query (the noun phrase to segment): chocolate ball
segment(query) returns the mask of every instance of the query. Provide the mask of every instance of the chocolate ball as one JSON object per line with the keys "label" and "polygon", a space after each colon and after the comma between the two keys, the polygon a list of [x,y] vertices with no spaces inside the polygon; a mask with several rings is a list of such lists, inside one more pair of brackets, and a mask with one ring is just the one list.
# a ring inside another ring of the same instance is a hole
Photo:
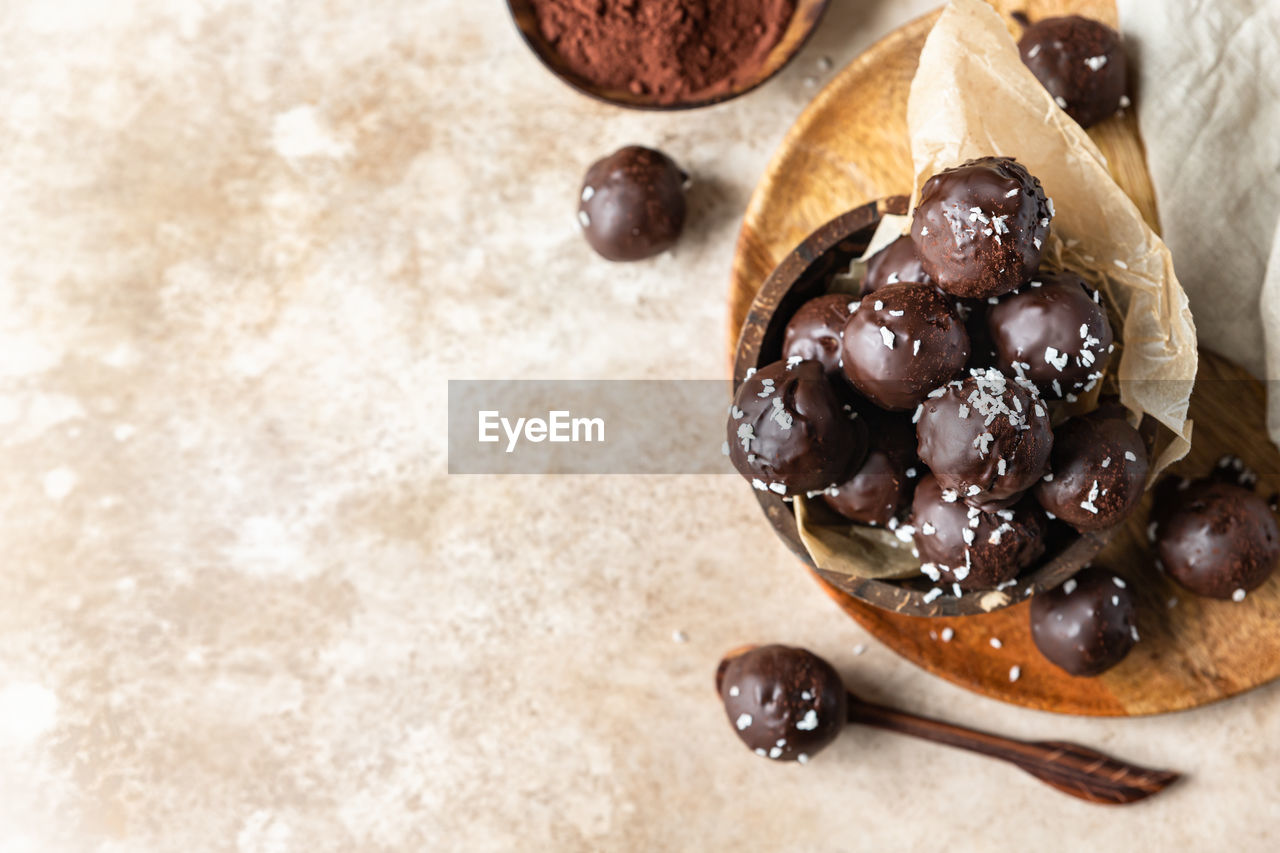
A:
{"label": "chocolate ball", "polygon": [[1037,274],[1028,285],[1002,299],[987,312],[988,333],[996,351],[998,367],[1007,374],[1025,377],[1035,384],[1044,398],[1074,400],[1077,395],[1091,390],[1102,377],[1111,355],[1113,340],[1112,330],[1098,293],[1089,289],[1081,277],[1069,272]]}
{"label": "chocolate ball", "polygon": [[1042,507],[1080,531],[1100,530],[1122,522],[1141,501],[1149,467],[1147,450],[1141,435],[1124,419],[1096,413],[1070,419],[1055,429],[1048,474],[1035,486],[1035,496]]}
{"label": "chocolate ball", "polygon": [[829,508],[849,520],[873,526],[887,526],[908,503],[922,468],[916,455],[913,429],[907,417],[880,413],[863,412],[868,428],[868,450],[866,458],[851,479],[822,492],[821,499]]}
{"label": "chocolate ball", "polygon": [[1115,30],[1098,21],[1074,15],[1044,19],[1026,28],[1019,42],[1019,51],[1023,62],[1062,108],[1083,127],[1089,127],[1114,114],[1128,103],[1126,96],[1127,80],[1126,58],[1121,37]]}
{"label": "chocolate ball", "polygon": [[910,521],[915,545],[922,561],[921,571],[936,583],[957,584],[964,590],[993,588],[1012,579],[1044,553],[1044,515],[1029,501],[1012,508],[986,512],[964,504],[954,491],[944,489],[934,475],[924,475],[915,491]]}
{"label": "chocolate ball", "polygon": [[1126,582],[1111,572],[1098,568],[1085,568],[1056,589],[1039,593],[1031,600],[1030,615],[1032,638],[1042,655],[1055,665],[1074,676],[1095,676],[1111,668],[1125,657],[1138,639],[1135,617],[1134,597]]}
{"label": "chocolate ball", "polygon": [[838,375],[843,383],[843,373],[840,365],[841,355],[841,338],[845,324],[850,316],[849,306],[852,299],[847,295],[829,294],[808,301],[795,313],[785,329],[783,348],[783,360],[798,357],[802,359],[820,361],[828,374]]}
{"label": "chocolate ball", "polygon": [[847,718],[847,695],[840,676],[828,662],[804,649],[779,645],[767,645],[749,650],[722,663],[718,686],[728,719],[741,740],[757,754],[771,759],[806,762],[833,741],[839,734]]}
{"label": "chocolate ball", "polygon": [[843,329],[842,356],[844,373],[862,394],[881,408],[904,411],[914,408],[930,391],[953,377],[963,369],[970,352],[968,335],[951,302],[933,286],[913,283],[887,285],[859,302]]}
{"label": "chocolate ball", "polygon": [[1253,492],[1239,486],[1211,480],[1199,480],[1182,489],[1163,489],[1153,513],[1155,552],[1165,572],[1182,586],[1194,594],[1215,598],[1240,600],[1268,579],[1280,558],[1280,535],[1275,518],[1265,501]]}
{"label": "chocolate ball", "polygon": [[806,494],[844,482],[862,461],[866,452],[866,431],[860,420],[851,416],[837,396],[819,361],[778,361],[757,370],[741,384],[730,407],[727,425],[729,456],[736,469],[758,489],[785,495]]}
{"label": "chocolate ball", "polygon": [[966,379],[952,381],[930,393],[917,414],[918,457],[933,471],[943,488],[956,491],[966,503],[985,510],[1008,506],[1045,474],[1054,441],[1048,410],[1030,383],[1023,384],[992,369],[976,369]]}
{"label": "chocolate ball", "polygon": [[861,292],[864,296],[874,292],[889,284],[914,282],[929,284],[933,282],[924,271],[914,244],[909,235],[902,235],[867,259],[865,276]]}
{"label": "chocolate ball", "polygon": [[984,298],[1002,295],[1026,283],[1039,266],[1052,215],[1052,202],[1046,198],[1039,181],[1011,158],[984,157],[936,174],[924,184],[912,223],[911,234],[924,270],[942,290],[961,297]]}
{"label": "chocolate ball", "polygon": [[688,177],[671,158],[659,151],[638,146],[627,146],[594,163],[587,171],[581,191],[578,216],[585,237],[594,250],[605,258],[615,261],[636,261],[659,254],[674,245],[681,233],[686,215],[684,187]]}

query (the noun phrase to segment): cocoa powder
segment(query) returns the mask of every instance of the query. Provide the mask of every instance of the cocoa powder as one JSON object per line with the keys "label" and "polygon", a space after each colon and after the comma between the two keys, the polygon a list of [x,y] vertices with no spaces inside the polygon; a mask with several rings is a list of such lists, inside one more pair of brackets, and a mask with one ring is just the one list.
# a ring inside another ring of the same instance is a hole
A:
{"label": "cocoa powder", "polygon": [[753,79],[785,31],[795,9],[794,0],[530,0],[541,33],[573,72],[599,87],[626,90],[662,105],[722,95]]}

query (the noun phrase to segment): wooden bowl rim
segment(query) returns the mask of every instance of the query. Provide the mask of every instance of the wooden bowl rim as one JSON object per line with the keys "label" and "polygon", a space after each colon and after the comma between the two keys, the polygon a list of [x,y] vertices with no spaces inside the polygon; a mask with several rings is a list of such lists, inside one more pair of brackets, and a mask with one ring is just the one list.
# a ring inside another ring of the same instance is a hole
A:
{"label": "wooden bowl rim", "polygon": [[589,81],[558,66],[550,46],[521,23],[521,12],[529,9],[528,0],[507,0],[507,6],[516,29],[522,40],[544,67],[560,80],[581,94],[603,103],[632,110],[661,112],[691,110],[717,105],[750,93],[766,83],[787,67],[811,39],[829,8],[831,0],[810,0],[814,5],[808,26],[792,47],[790,51],[777,66],[742,89],[696,100],[665,104],[626,101],[604,94]]}
{"label": "wooden bowl rim", "polygon": [[[984,614],[1018,604],[1040,591],[1055,588],[1086,566],[1123,527],[1123,523],[1102,530],[1080,534],[1068,546],[1029,575],[1019,577],[1017,583],[1002,590],[968,590],[959,599],[947,593],[925,602],[925,593],[883,580],[852,577],[817,568],[801,541],[792,506],[777,494],[752,490],[773,530],[818,578],[849,596],[885,610],[908,615],[927,617],[947,617]],[[869,202],[837,216],[815,229],[774,268],[752,301],[736,343],[732,385],[735,392],[745,378],[748,369],[761,367],[761,351],[774,316],[786,296],[837,244],[866,232],[868,240],[885,214],[905,215],[908,211],[908,198],[899,194]]]}

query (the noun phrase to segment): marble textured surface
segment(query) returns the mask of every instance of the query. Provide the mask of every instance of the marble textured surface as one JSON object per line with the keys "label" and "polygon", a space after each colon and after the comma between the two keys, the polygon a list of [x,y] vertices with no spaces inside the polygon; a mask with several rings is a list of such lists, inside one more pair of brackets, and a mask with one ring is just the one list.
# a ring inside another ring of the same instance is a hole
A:
{"label": "marble textured surface", "polygon": [[[837,0],[817,37],[776,81],[740,101],[695,114],[628,114],[581,98],[548,76],[520,44],[498,0],[132,0],[14,0],[0,10],[0,620],[0,851],[637,849],[1048,849],[1084,837],[1099,849],[1274,849],[1279,842],[1280,687],[1191,713],[1145,720],[1074,720],[1007,708],[931,678],[883,650],[828,602],[758,519],[750,492],[732,477],[449,478],[444,471],[446,378],[713,377],[723,374],[723,296],[738,216],[767,157],[819,82],[893,25],[930,3]],[[982,759],[868,730],[854,730],[810,766],[774,766],[739,747],[709,687],[720,652],[753,639],[806,644],[826,655],[869,697],[1018,735],[1077,739],[1137,761],[1183,768],[1191,780],[1151,802],[1125,811],[1086,806]],[[592,158],[631,141],[664,147],[696,176],[688,235],[673,253],[639,265],[613,266],[591,256],[573,224],[577,179]]]}

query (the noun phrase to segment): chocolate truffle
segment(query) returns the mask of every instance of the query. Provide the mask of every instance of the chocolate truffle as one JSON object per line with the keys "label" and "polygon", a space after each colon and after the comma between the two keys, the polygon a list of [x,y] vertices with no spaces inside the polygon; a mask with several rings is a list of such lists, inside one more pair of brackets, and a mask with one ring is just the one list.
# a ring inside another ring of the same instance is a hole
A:
{"label": "chocolate truffle", "polygon": [[913,409],[933,389],[952,378],[963,369],[970,352],[968,335],[951,302],[932,285],[901,283],[886,286],[859,302],[843,329],[842,356],[845,375],[863,395],[881,408],[903,411]]}
{"label": "chocolate truffle", "polygon": [[821,499],[828,507],[849,520],[873,526],[887,526],[907,504],[922,468],[916,455],[913,428],[906,417],[878,412],[863,412],[868,430],[868,452],[865,460],[850,480],[823,491]]}
{"label": "chocolate truffle", "polygon": [[1024,384],[993,369],[973,369],[968,379],[952,381],[930,393],[917,414],[918,457],[934,472],[943,488],[956,491],[964,501],[985,511],[1009,505],[1044,475],[1054,442],[1047,408],[1029,382]]}
{"label": "chocolate truffle", "polygon": [[863,296],[874,292],[889,284],[914,282],[928,284],[932,282],[923,269],[913,241],[909,235],[902,235],[867,259],[865,276],[862,288]]}
{"label": "chocolate truffle", "polygon": [[1066,399],[1073,402],[1077,395],[1091,390],[1102,377],[1112,351],[1113,334],[1098,293],[1089,289],[1080,277],[1070,272],[1037,274],[1028,285],[1002,299],[987,312],[988,334],[995,348],[998,367],[1007,374],[1025,377],[1035,384],[1045,399]]}
{"label": "chocolate truffle", "polygon": [[1153,512],[1155,552],[1165,572],[1193,594],[1222,599],[1244,600],[1245,594],[1263,584],[1274,570],[1280,555],[1280,535],[1275,518],[1264,500],[1253,492],[1239,486],[1212,480],[1198,480],[1185,488],[1161,490],[1156,508]]}
{"label": "chocolate truffle", "polygon": [[1039,593],[1031,600],[1030,613],[1032,637],[1041,654],[1051,662],[1071,675],[1091,677],[1100,674],[1122,660],[1137,641],[1134,598],[1126,582],[1111,572],[1098,568],[1085,568],[1056,589]]}
{"label": "chocolate truffle", "polygon": [[1082,126],[1087,128],[1114,114],[1129,103],[1126,96],[1127,79],[1126,58],[1120,35],[1113,29],[1098,21],[1078,16],[1045,18],[1027,28],[1019,42],[1019,50],[1022,60],[1062,109]]}
{"label": "chocolate truffle", "polygon": [[1049,471],[1035,487],[1035,495],[1042,507],[1080,531],[1094,531],[1115,525],[1127,518],[1141,500],[1148,472],[1148,455],[1141,435],[1124,419],[1097,412],[1068,420],[1055,430]]}
{"label": "chocolate truffle", "polygon": [[961,297],[987,298],[1008,293],[1028,281],[1039,266],[1053,210],[1038,181],[1012,158],[984,157],[936,174],[924,184],[910,231],[924,270],[942,290]]}
{"label": "chocolate truffle", "polygon": [[783,347],[783,360],[795,357],[820,361],[828,374],[838,375],[844,381],[840,364],[841,354],[841,334],[850,314],[849,306],[851,299],[848,295],[828,294],[808,301],[794,314],[785,331]]}
{"label": "chocolate truffle", "polygon": [[1013,508],[987,512],[965,505],[954,491],[943,489],[935,476],[929,474],[924,476],[915,491],[910,522],[915,544],[922,561],[921,571],[936,583],[957,584],[964,590],[993,588],[1008,581],[1043,554],[1044,515],[1030,502],[1024,502]]}
{"label": "chocolate truffle", "polygon": [[814,492],[845,481],[862,461],[866,452],[866,430],[859,419],[850,416],[825,375],[821,361],[795,359],[771,363],[748,376],[738,390],[730,409],[727,426],[729,454],[734,467],[757,488],[786,496]]}
{"label": "chocolate truffle", "polygon": [[612,261],[631,261],[644,259],[660,253],[673,246],[682,231],[686,214],[684,187],[688,177],[671,158],[659,151],[638,146],[627,146],[593,164],[586,173],[580,195],[578,218],[586,239],[596,252]]}
{"label": "chocolate truffle", "polygon": [[722,662],[717,678],[718,687],[728,719],[742,741],[759,755],[772,759],[806,762],[839,736],[847,717],[847,695],[840,676],[828,662],[804,649],[779,645],[767,645],[752,649]]}

